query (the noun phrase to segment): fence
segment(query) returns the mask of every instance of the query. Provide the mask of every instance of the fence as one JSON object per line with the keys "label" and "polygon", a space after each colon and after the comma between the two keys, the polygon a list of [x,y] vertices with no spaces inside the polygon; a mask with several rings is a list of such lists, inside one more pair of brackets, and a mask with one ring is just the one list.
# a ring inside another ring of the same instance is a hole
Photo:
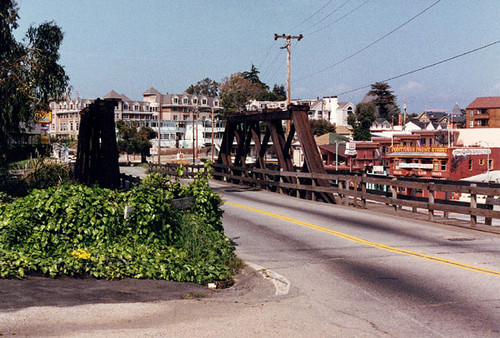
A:
{"label": "fence", "polygon": [[[327,193],[335,196],[337,202],[346,205],[352,204],[356,207],[365,207],[367,201],[378,202],[393,206],[396,210],[405,207],[410,207],[415,212],[419,209],[427,210],[429,220],[433,221],[436,211],[443,211],[443,217],[448,218],[450,212],[469,215],[471,226],[476,227],[478,216],[485,217],[485,225],[491,225],[493,218],[500,218],[500,211],[494,210],[494,205],[500,206],[500,185],[449,181],[402,180],[394,178],[369,176],[365,174],[361,175],[298,173],[248,167],[237,167],[228,165],[214,164],[213,175],[215,179],[253,186],[257,186],[271,191],[314,200],[321,194]],[[463,202],[450,199],[450,195],[454,193],[470,194],[470,202]],[[318,186],[316,180],[328,180],[331,187]],[[478,203],[479,195],[486,196],[485,203]],[[415,196],[415,190],[422,191],[425,197]],[[403,194],[402,191],[412,191],[411,195]]]}
{"label": "fence", "polygon": [[124,188],[125,190],[129,190],[133,188],[133,187],[137,185],[141,182],[141,178],[139,177],[134,176],[121,173],[119,177],[120,181],[120,187]]}
{"label": "fence", "polygon": [[[177,176],[180,164],[175,163],[171,163],[159,164],[149,163],[149,172],[157,172],[169,176]],[[183,177],[188,178],[193,178],[199,173],[204,173],[205,169],[203,164],[196,165],[188,164],[183,164],[184,169]]]}

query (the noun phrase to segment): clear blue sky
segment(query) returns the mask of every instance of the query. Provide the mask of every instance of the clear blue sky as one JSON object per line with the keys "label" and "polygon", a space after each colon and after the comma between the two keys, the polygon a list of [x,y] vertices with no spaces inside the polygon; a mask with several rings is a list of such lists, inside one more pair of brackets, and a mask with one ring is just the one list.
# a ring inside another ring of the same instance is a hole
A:
{"label": "clear blue sky", "polygon": [[[20,8],[20,26],[16,33],[17,38],[22,37],[30,25],[53,20],[64,30],[65,36],[61,50],[61,62],[69,75],[74,94],[78,91],[81,97],[90,98],[100,97],[113,89],[134,99],[141,99],[142,92],[153,86],[162,92],[181,93],[190,85],[206,77],[218,81],[233,73],[249,70],[253,62],[261,72],[261,79],[269,85],[286,83],[286,52],[280,49],[284,40],[274,41],[274,33],[304,35],[302,41],[293,43],[292,58],[292,98],[305,98],[338,95],[340,101],[350,101],[357,105],[368,89],[346,94],[342,93],[411,71],[500,40],[500,0],[443,0],[407,24],[365,50],[343,62],[338,62],[365,48],[435,3],[437,0],[264,0],[191,1],[149,0],[18,0]],[[456,102],[464,108],[477,96],[500,96],[500,43],[483,50],[390,82],[401,108],[406,97],[409,113],[420,112],[426,109],[451,109]]]}

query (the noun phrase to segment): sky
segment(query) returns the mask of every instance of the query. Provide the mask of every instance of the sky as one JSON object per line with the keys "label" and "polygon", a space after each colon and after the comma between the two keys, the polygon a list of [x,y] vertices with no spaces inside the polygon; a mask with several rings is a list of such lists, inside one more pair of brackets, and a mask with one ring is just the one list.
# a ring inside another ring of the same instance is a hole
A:
{"label": "sky", "polygon": [[[144,91],[153,86],[163,93],[181,93],[191,85],[207,77],[219,82],[231,74],[250,70],[252,63],[259,69],[261,80],[272,88],[274,84],[286,84],[286,53],[283,39],[274,40],[274,34],[304,35],[302,41],[292,40],[291,63],[291,99],[311,99],[327,96],[338,96],[339,100],[358,104],[370,88],[357,89],[419,69],[493,43],[500,41],[500,0],[494,0],[251,0],[189,0],[181,1],[159,0],[18,0],[20,20],[15,35],[20,41],[30,26],[53,20],[66,34],[60,50],[62,64],[70,78],[72,97],[97,98],[112,90],[139,101]],[[427,109],[451,110],[456,103],[464,108],[479,96],[500,96],[500,42],[480,50],[389,82],[401,109],[405,101],[408,113],[419,113]]]}

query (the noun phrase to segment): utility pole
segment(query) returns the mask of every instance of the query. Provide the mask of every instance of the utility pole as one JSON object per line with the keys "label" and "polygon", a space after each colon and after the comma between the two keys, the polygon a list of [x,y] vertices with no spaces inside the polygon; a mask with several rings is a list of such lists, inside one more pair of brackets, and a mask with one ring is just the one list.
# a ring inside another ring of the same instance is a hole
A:
{"label": "utility pole", "polygon": [[[286,102],[287,110],[291,102],[291,96],[290,83],[291,75],[290,77],[291,59],[291,39],[297,39],[299,42],[303,37],[303,35],[295,36],[282,34],[282,35],[275,34],[274,39],[275,41],[280,38],[287,40],[285,46],[279,48],[287,50],[287,97]],[[290,134],[289,133],[291,128],[291,124],[290,120],[287,120],[286,125],[286,135]]]}
{"label": "utility pole", "polygon": [[160,92],[159,97],[158,118],[158,147],[157,152],[158,160],[158,164],[161,164],[161,113],[162,99],[162,95]]}
{"label": "utility pole", "polygon": [[287,109],[291,102],[290,85],[290,77],[291,55],[291,39],[297,39],[297,41],[300,41],[303,37],[302,33],[298,36],[287,35],[283,34],[281,35],[275,34],[274,36],[274,40],[276,40],[280,38],[282,38],[286,40],[286,42],[285,46],[279,48],[283,49],[287,49],[287,101],[286,99],[287,107]]}

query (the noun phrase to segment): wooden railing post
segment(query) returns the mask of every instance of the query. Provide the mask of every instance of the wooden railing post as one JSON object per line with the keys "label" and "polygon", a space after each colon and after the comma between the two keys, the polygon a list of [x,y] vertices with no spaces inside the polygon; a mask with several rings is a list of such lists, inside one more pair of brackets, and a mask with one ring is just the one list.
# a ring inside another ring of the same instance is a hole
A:
{"label": "wooden railing post", "polygon": [[[446,191],[448,192],[445,192],[445,201],[449,201],[450,197],[450,192]],[[448,217],[449,219],[449,213],[448,211],[444,211],[443,213],[443,217],[447,219]]]}
{"label": "wooden railing post", "polygon": [[433,205],[435,200],[435,196],[434,187],[433,188],[434,183],[430,183],[428,189],[428,219],[429,221],[433,221],[434,217],[434,207]]}
{"label": "wooden railing post", "polygon": [[[490,225],[491,227],[492,223],[492,218],[490,217],[485,217],[485,225]],[[487,195],[486,199],[486,203],[488,203],[489,200],[493,199],[493,195]],[[492,204],[491,206],[491,210],[495,209],[494,208]],[[489,203],[488,206],[489,207],[490,207]]]}
{"label": "wooden railing post", "polygon": [[343,187],[345,192],[343,196],[343,205],[348,206],[349,204],[349,194],[347,192],[349,189],[350,182],[348,180],[344,180],[343,183]]}
{"label": "wooden railing post", "polygon": [[[316,187],[316,181],[313,174],[311,174],[311,181],[313,189]],[[311,195],[311,199],[312,201],[316,201],[316,192],[313,190]]]}
{"label": "wooden railing post", "polygon": [[[394,184],[390,186],[390,192],[391,190],[393,200],[396,200],[397,202],[397,186]],[[397,210],[397,203],[395,202],[393,202],[393,206],[395,210],[396,212]],[[395,178],[393,178],[392,181],[395,182],[398,180]]]}
{"label": "wooden railing post", "polygon": [[[470,200],[470,208],[472,209],[476,209],[477,207],[477,194],[472,192],[472,190],[471,189]],[[470,214],[470,219],[471,227],[476,227],[477,221],[477,217],[478,216]],[[477,186],[477,184],[473,183],[469,185],[471,186],[469,187],[473,188]]]}
{"label": "wooden railing post", "polygon": [[367,174],[365,173],[363,173],[361,181],[361,206],[362,208],[366,208],[366,184],[367,186],[366,180]]}

